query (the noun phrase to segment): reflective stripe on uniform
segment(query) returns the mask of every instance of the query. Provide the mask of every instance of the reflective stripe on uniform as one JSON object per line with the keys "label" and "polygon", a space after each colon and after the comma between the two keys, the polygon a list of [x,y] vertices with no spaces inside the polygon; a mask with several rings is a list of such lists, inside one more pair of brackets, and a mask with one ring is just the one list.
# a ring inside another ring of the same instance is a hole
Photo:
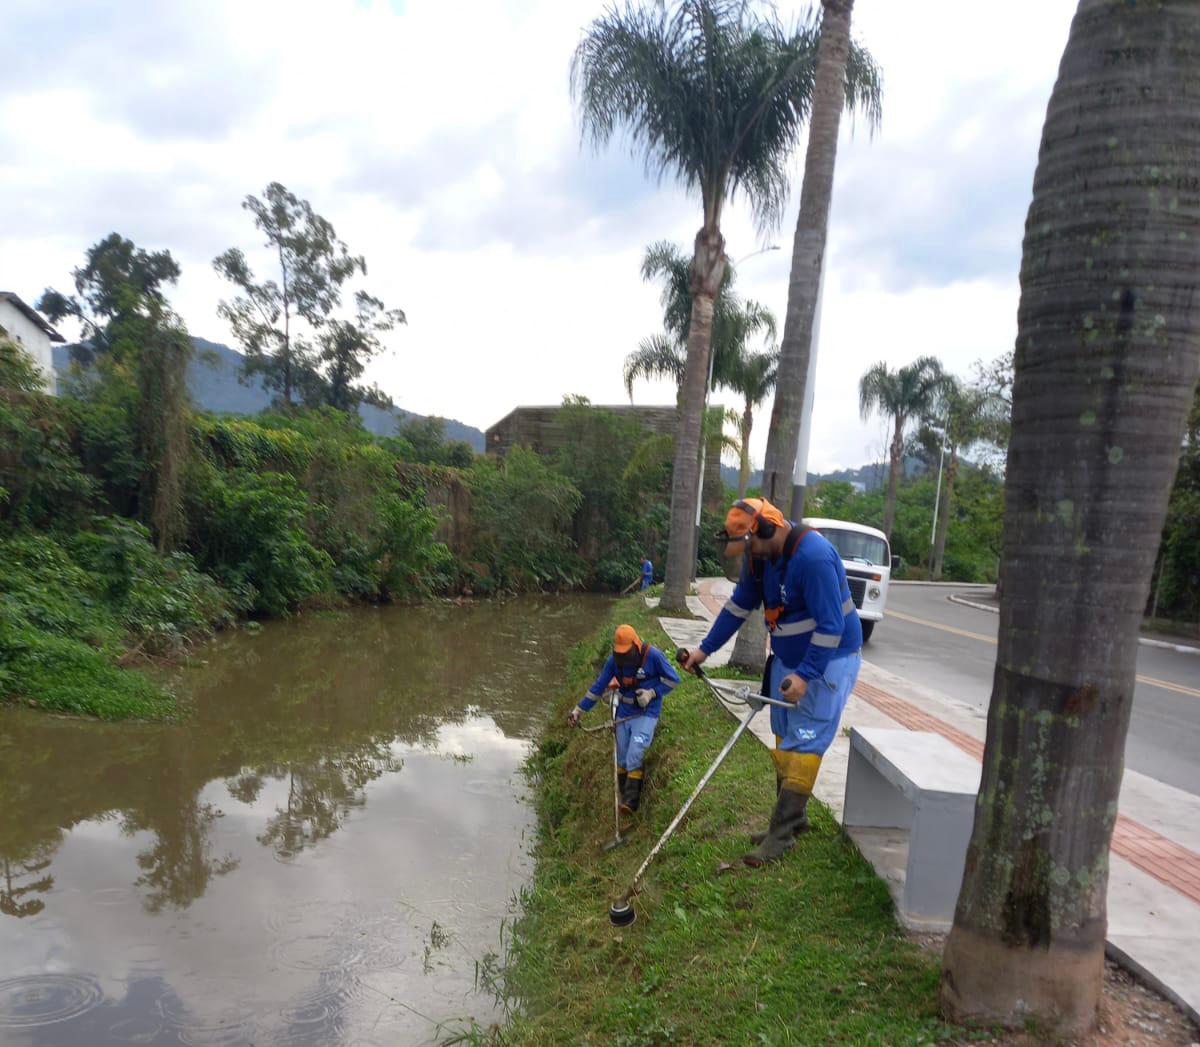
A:
{"label": "reflective stripe on uniform", "polygon": [[856,607],[852,598],[848,598],[843,602],[842,609],[843,614],[847,614]]}
{"label": "reflective stripe on uniform", "polygon": [[816,628],[816,619],[808,618],[793,622],[781,623],[777,625],[773,632],[773,636],[780,636],[799,635],[811,632]]}
{"label": "reflective stripe on uniform", "polygon": [[811,642],[813,646],[825,648],[837,648],[841,640],[841,635],[814,633]]}
{"label": "reflective stripe on uniform", "polygon": [[735,603],[732,599],[728,599],[722,609],[728,612],[738,618],[745,619],[752,613],[750,609],[743,608]]}

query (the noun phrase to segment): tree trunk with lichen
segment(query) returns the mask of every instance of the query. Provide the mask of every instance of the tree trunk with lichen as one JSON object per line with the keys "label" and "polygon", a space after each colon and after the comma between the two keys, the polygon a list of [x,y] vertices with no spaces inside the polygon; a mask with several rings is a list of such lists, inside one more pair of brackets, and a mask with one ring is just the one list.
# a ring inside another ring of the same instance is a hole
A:
{"label": "tree trunk with lichen", "polygon": [[1007,468],[999,642],[980,791],[955,922],[946,946],[941,998],[948,1018],[1018,1025],[1031,1018],[1072,1034],[1092,1025],[1102,984],[1109,846],[1116,815],[1135,674],[1137,635],[1200,359],[1200,4],[1178,0],[1081,0],[1047,113],[1024,240],[1010,449]]}
{"label": "tree trunk with lichen", "polygon": [[695,558],[695,531],[697,507],[701,498],[700,445],[708,382],[714,304],[725,268],[724,240],[714,220],[701,229],[696,238],[692,267],[692,306],[679,420],[676,434],[670,515],[670,531],[661,605],[663,610],[682,611],[686,609],[686,596],[692,577]]}

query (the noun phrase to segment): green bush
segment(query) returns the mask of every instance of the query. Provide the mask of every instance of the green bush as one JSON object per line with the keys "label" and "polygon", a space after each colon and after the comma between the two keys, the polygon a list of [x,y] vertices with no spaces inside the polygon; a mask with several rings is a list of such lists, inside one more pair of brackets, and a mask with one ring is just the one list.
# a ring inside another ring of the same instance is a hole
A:
{"label": "green bush", "polygon": [[527,590],[546,588],[571,588],[580,584],[586,569],[566,531],[582,498],[573,484],[532,451],[514,447],[502,462],[478,458],[466,476],[472,492],[472,514],[477,533],[473,557],[488,571],[476,577],[484,592],[490,589]]}
{"label": "green bush", "polygon": [[241,597],[244,607],[272,615],[283,615],[307,598],[331,589],[332,557],[312,545],[305,529],[308,500],[293,477],[277,473],[221,472],[204,463],[193,470],[189,478],[185,503],[189,525],[188,544],[201,567]]}
{"label": "green bush", "polygon": [[83,471],[71,445],[71,417],[63,403],[41,392],[40,376],[30,356],[0,336],[0,522],[12,527],[43,526],[85,518],[96,494],[96,485]]}
{"label": "green bush", "polygon": [[117,663],[133,648],[144,653],[170,653],[231,620],[231,599],[212,579],[196,571],[187,556],[159,557],[144,527],[121,519],[97,518],[93,530],[72,533],[60,538],[44,532],[20,532],[0,541],[0,695],[24,699],[45,708],[110,718],[127,716],[162,717],[173,709],[171,696],[140,675],[120,669]]}

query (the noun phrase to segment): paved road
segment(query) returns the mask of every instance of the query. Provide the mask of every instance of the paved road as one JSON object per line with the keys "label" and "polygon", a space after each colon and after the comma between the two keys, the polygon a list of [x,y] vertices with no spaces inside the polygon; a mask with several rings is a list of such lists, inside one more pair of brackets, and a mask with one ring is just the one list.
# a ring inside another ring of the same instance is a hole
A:
{"label": "paved road", "polygon": [[[985,710],[990,698],[996,649],[997,615],[949,602],[946,595],[954,589],[918,586],[895,586],[889,592],[888,611],[863,651],[867,660],[918,683]],[[1200,795],[1200,657],[1139,645],[1138,680],[1126,750],[1127,766],[1151,777]]]}

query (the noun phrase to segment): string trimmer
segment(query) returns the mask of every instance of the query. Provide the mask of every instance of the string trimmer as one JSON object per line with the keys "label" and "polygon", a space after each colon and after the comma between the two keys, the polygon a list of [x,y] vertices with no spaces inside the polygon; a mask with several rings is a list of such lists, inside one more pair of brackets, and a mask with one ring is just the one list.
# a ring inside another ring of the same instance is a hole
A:
{"label": "string trimmer", "polygon": [[[630,901],[637,894],[642,876],[667,840],[671,837],[700,793],[759,711],[765,705],[773,705],[788,709],[795,708],[793,703],[777,700],[754,693],[748,685],[744,685],[735,692],[734,698],[748,707],[748,712],[740,722],[730,738],[706,770],[692,792],[635,873],[628,887],[618,900],[611,905],[609,911],[610,922],[615,926],[625,927],[634,923],[637,914]],[[698,665],[692,671],[708,685],[719,697],[722,693]],[[682,664],[688,656],[687,648],[679,648],[676,653],[676,660]]]}

